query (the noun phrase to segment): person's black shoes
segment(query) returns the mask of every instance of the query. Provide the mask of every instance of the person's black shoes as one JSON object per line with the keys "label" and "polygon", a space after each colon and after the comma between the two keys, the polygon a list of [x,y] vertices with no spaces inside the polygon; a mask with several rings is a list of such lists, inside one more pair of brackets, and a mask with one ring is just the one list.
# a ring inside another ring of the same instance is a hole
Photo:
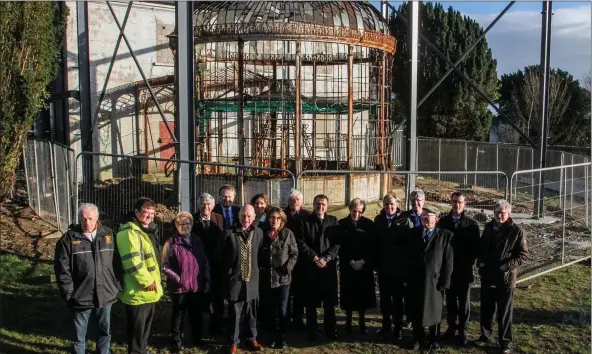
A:
{"label": "person's black shoes", "polygon": [[491,346],[491,340],[488,338],[482,335],[477,340],[473,342],[475,346],[480,347],[486,347]]}

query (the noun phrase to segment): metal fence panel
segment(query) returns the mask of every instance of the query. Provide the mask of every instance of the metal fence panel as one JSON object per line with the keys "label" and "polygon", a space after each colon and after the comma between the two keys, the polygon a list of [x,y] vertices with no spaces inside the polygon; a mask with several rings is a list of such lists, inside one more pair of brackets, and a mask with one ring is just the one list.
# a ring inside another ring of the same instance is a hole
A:
{"label": "metal fence panel", "polygon": [[[591,237],[591,204],[592,198],[590,184],[590,178],[592,171],[592,163],[584,163],[539,169],[520,171],[514,173],[511,178],[511,193],[512,213],[514,220],[520,220],[519,225],[526,234],[530,254],[529,259],[520,269],[522,275],[529,278],[542,274],[548,270],[590,257]],[[534,219],[535,209],[542,202],[541,217]],[[542,188],[542,198],[531,192]],[[561,158],[561,154],[556,154],[557,158]]]}
{"label": "metal fence panel", "polygon": [[75,211],[73,207],[73,192],[71,184],[73,150],[65,146],[48,141],[29,139],[23,150],[24,167],[26,176],[29,205],[41,218],[54,225],[62,232],[66,231],[72,222]]}
{"label": "metal fence panel", "polygon": [[239,166],[230,164],[201,162],[147,157],[84,152],[79,154],[76,159],[81,159],[83,155],[91,155],[95,158],[106,159],[102,164],[109,163],[117,168],[112,171],[113,178],[90,181],[77,181],[76,186],[78,197],[76,204],[87,202],[97,205],[101,213],[102,222],[117,231],[122,223],[126,220],[126,215],[133,211],[134,203],[141,197],[148,197],[157,204],[155,221],[160,224],[166,234],[173,231],[171,222],[179,211],[179,195],[175,188],[177,173],[151,172],[158,170],[149,168],[150,164],[167,164],[167,171],[178,171],[182,165],[194,165],[196,177],[187,183],[194,183],[196,198],[193,202],[193,211],[198,209],[198,198],[203,193],[208,193],[217,199],[219,189],[226,184],[232,185],[237,192],[235,200],[236,205],[248,203],[253,196],[260,193],[268,194],[272,205],[287,206],[287,197],[294,185],[295,178],[289,170],[251,166]]}

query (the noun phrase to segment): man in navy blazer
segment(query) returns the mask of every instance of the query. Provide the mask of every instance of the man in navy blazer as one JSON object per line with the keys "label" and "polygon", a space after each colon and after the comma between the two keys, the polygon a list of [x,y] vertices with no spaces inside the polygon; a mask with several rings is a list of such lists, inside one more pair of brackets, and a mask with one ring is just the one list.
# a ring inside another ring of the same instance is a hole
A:
{"label": "man in navy blazer", "polygon": [[214,206],[213,212],[217,213],[223,216],[224,220],[223,229],[231,229],[239,222],[238,215],[240,207],[233,205],[236,194],[236,189],[231,185],[227,184],[222,186],[219,190],[219,203]]}

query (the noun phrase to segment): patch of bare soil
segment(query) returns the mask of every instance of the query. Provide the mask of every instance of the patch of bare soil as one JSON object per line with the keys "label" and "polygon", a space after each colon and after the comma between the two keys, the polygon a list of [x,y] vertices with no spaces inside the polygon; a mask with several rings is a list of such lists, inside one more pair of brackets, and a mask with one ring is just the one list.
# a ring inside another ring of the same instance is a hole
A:
{"label": "patch of bare soil", "polygon": [[12,253],[25,257],[43,260],[49,260],[53,259],[54,249],[58,238],[50,238],[44,237],[50,234],[57,231],[57,228],[41,218],[28,206],[23,205],[14,201],[8,201],[0,206],[0,250],[5,252]]}

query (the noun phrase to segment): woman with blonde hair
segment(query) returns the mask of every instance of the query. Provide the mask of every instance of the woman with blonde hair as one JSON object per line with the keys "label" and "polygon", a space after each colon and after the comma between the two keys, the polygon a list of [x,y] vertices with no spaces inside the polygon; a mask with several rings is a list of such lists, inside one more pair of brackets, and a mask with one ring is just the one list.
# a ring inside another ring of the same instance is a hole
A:
{"label": "woman with blonde hair", "polygon": [[163,271],[167,278],[167,287],[170,293],[173,305],[171,322],[172,352],[177,353],[181,351],[182,347],[183,319],[187,311],[191,327],[191,335],[194,345],[199,345],[202,340],[202,329],[203,311],[205,307],[206,299],[205,293],[209,292],[210,276],[210,270],[203,243],[200,238],[191,232],[193,225],[193,216],[187,212],[179,212],[175,219],[176,232],[168,239],[163,249]]}

